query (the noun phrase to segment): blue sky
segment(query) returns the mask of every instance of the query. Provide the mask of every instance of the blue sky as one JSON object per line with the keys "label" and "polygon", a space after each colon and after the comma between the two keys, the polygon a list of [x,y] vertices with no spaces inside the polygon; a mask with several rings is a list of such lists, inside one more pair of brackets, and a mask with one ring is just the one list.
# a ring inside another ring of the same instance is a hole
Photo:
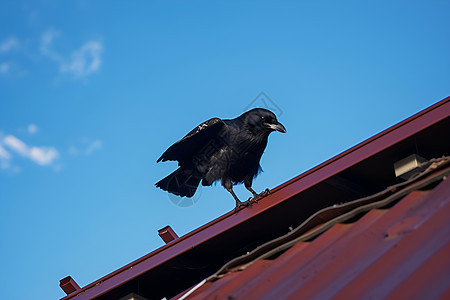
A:
{"label": "blue sky", "polygon": [[[253,184],[256,190],[274,187],[448,96],[450,89],[450,1],[190,1],[48,1],[1,1],[0,6],[0,229],[1,299],[57,299],[65,295],[58,285],[60,279],[71,274],[81,287],[162,246],[157,230],[169,224],[180,236],[233,209],[234,201],[220,185],[201,189],[194,205],[181,208],[164,192],[155,188],[154,183],[175,169],[176,163],[155,164],[165,149],[201,122],[212,117],[232,118],[238,116],[263,91],[279,109],[279,119],[287,128],[288,134],[273,133],[261,162],[264,171]],[[239,186],[235,192],[244,200],[250,195]]]}

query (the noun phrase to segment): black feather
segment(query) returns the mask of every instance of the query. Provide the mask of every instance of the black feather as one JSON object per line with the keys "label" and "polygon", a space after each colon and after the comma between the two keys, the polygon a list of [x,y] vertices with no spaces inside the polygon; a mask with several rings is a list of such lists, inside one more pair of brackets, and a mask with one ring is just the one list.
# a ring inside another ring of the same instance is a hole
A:
{"label": "black feather", "polygon": [[285,128],[277,121],[276,117],[271,111],[260,108],[255,108],[234,119],[224,120],[213,118],[200,124],[180,140],[167,149],[157,161],[176,160],[180,166],[177,170],[157,183],[156,186],[177,195],[182,196],[192,197],[201,180],[203,186],[208,186],[221,179],[223,185],[233,196],[237,203],[241,203],[232,190],[232,184],[244,183],[247,189],[257,196],[251,187],[253,179],[261,172],[260,159],[266,147],[269,134],[274,131],[286,132]]}

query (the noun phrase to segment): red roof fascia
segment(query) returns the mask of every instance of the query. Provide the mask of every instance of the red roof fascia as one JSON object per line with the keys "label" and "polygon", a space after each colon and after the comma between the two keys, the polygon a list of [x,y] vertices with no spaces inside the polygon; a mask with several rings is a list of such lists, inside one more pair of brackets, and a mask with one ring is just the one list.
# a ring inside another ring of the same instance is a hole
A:
{"label": "red roof fascia", "polygon": [[243,222],[263,212],[293,196],[326,179],[399,142],[436,123],[450,116],[450,96],[439,102],[389,128],[312,169],[300,175],[273,189],[271,194],[262,199],[250,209],[241,209],[237,215],[231,211],[179,238],[134,261],[61,299],[88,299],[99,296],[161,264]]}

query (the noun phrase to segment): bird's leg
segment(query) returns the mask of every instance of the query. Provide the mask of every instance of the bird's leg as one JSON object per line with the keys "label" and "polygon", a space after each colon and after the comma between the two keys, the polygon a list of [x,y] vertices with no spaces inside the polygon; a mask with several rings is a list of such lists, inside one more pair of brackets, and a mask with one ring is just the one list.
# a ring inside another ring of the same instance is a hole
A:
{"label": "bird's leg", "polygon": [[241,206],[251,206],[251,202],[248,200],[243,202],[239,200],[239,199],[234,192],[232,188],[232,185],[230,181],[230,184],[224,184],[225,189],[231,194],[236,202],[236,205],[234,210],[235,212],[236,213]]}
{"label": "bird's leg", "polygon": [[255,202],[256,204],[257,202],[257,200],[255,200],[259,197],[259,193],[258,195],[250,186],[246,187],[248,186],[245,187],[252,193],[253,197],[254,198],[250,197],[248,200],[250,201],[252,198]]}
{"label": "bird's leg", "polygon": [[252,193],[253,197],[253,198],[250,197],[249,200],[252,199],[257,203],[257,198],[267,196],[269,193],[270,195],[270,190],[267,188],[262,192],[258,194],[252,189],[251,185],[249,185],[244,182],[244,184],[247,190],[248,190]]}

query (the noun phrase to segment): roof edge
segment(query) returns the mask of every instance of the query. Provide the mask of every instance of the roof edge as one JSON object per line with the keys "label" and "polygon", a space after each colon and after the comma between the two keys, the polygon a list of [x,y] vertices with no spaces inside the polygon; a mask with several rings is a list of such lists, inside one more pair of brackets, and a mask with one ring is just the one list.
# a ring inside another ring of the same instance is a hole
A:
{"label": "roof edge", "polygon": [[62,300],[91,298],[99,296],[184,252],[261,213],[320,182],[399,142],[420,131],[450,116],[450,96],[375,135],[311,169],[272,189],[272,193],[262,199],[251,209],[242,208],[237,215],[233,210],[219,217],[138,259],[112,272],[76,291],[60,299]]}

